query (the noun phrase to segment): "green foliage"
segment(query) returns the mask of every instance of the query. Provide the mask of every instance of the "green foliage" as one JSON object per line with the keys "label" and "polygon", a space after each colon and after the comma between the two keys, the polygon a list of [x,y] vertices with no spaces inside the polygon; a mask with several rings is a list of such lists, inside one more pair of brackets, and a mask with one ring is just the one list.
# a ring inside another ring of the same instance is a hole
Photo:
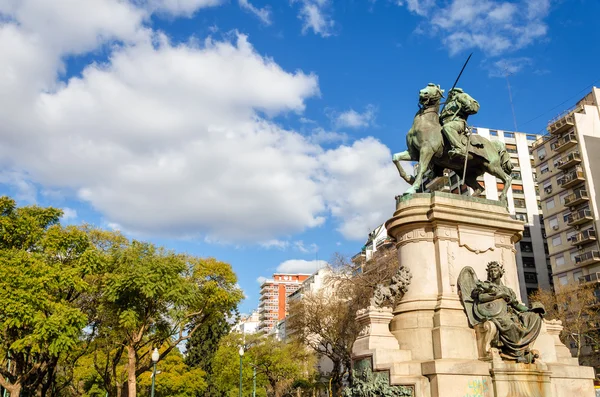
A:
{"label": "green foliage", "polygon": [[[87,324],[87,318],[79,303],[82,297],[89,288],[89,278],[99,266],[99,257],[85,232],[73,226],[63,227],[58,224],[62,212],[58,209],[33,206],[17,208],[15,201],[6,197],[0,197],[0,308],[0,375],[0,382],[6,387],[23,387],[27,390],[34,390],[42,383],[45,376],[54,369],[61,355],[70,351],[80,343],[84,328]],[[12,360],[15,371],[9,374],[5,369],[8,358]]]}
{"label": "green foliage", "polygon": [[[205,378],[205,372],[199,368],[192,368],[185,363],[182,355],[178,349],[174,349],[166,358],[157,365],[157,373],[155,383],[155,397],[193,397],[203,394],[207,386]],[[140,375],[139,379],[138,390],[142,395],[149,395],[152,378],[152,371],[150,370]]]}
{"label": "green foliage", "polygon": [[[243,383],[243,395],[251,395],[253,382],[253,372],[256,368],[256,384],[257,396],[280,396],[297,380],[310,378],[315,373],[316,356],[299,344],[281,342],[269,336],[255,335],[245,335],[245,342],[246,349],[242,361]],[[214,358],[213,371],[215,390],[211,392],[210,396],[237,396],[239,392],[239,372],[240,358],[238,352],[239,348],[244,342],[244,337],[236,332],[222,338]]]}

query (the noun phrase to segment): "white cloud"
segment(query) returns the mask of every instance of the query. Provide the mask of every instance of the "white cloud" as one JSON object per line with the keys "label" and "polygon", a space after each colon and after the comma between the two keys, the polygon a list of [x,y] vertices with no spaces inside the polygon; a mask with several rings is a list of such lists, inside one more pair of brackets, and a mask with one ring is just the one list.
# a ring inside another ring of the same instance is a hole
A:
{"label": "white cloud", "polygon": [[364,112],[360,113],[352,109],[349,110],[335,116],[335,125],[339,128],[362,128],[367,127],[373,124],[375,120],[376,112],[376,107],[370,104],[366,106],[366,107]]}
{"label": "white cloud", "polygon": [[257,283],[262,284],[266,281],[268,280],[268,278],[261,276],[260,276],[256,279]]}
{"label": "white cloud", "polygon": [[145,5],[146,8],[152,12],[161,12],[176,16],[191,16],[199,9],[209,7],[217,6],[223,3],[225,0],[140,0],[139,2]]}
{"label": "white cloud", "polygon": [[338,229],[345,238],[353,240],[364,240],[369,231],[389,218],[393,213],[395,204],[394,197],[403,192],[409,187],[399,176],[395,167],[390,160],[391,154],[388,148],[380,142],[370,137],[355,142],[350,146],[343,146],[327,151],[321,158],[325,172],[321,177],[324,194],[330,212],[339,222]]}
{"label": "white cloud", "polygon": [[510,75],[518,73],[522,71],[523,69],[532,65],[533,61],[531,58],[525,57],[519,57],[515,58],[504,58],[494,62],[491,66],[489,74],[493,77],[503,77],[506,75]]}
{"label": "white cloud", "polygon": [[333,131],[328,131],[320,127],[318,127],[313,129],[308,138],[312,143],[317,144],[322,144],[333,143],[344,142],[348,140],[347,134]]}
{"label": "white cloud", "polygon": [[314,243],[313,243],[306,245],[305,244],[302,240],[299,240],[294,242],[294,248],[299,251],[303,253],[314,253],[318,252],[318,245]]}
{"label": "white cloud", "polygon": [[72,221],[76,219],[77,219],[77,211],[74,209],[67,207],[62,207],[63,215],[60,219],[64,222]]}
{"label": "white cloud", "polygon": [[[76,15],[58,9],[73,0],[46,2],[28,0],[0,6],[5,19],[0,24],[0,46],[4,51],[0,63],[0,103],[0,165],[5,179],[12,175],[11,184],[20,184],[35,201],[36,186],[45,191],[74,192],[101,214],[107,227],[143,236],[174,236],[222,242],[247,242],[285,248],[287,244],[279,238],[321,225],[331,213],[345,236],[361,239],[379,218],[391,215],[394,194],[401,193],[399,178],[394,172],[389,149],[371,138],[328,150],[320,145],[326,137],[331,145],[341,134],[304,135],[284,128],[268,117],[288,112],[303,113],[306,99],[320,94],[316,75],[283,70],[273,59],[258,54],[243,34],[234,33],[231,40],[177,43],[145,26],[149,4],[138,5],[114,0],[91,0],[100,12],[73,4]],[[78,76],[62,82],[56,78],[64,71],[60,60],[69,54],[90,52],[102,46],[109,52],[105,63],[89,63]],[[179,11],[210,4],[197,1],[160,4]]]}
{"label": "white cloud", "polygon": [[300,9],[298,17],[303,21],[302,33],[306,33],[308,30],[312,30],[314,33],[323,37],[327,37],[332,35],[332,31],[335,23],[330,17],[327,12],[326,9],[330,7],[330,0],[291,0],[292,3],[300,3]]}
{"label": "white cloud", "polygon": [[427,29],[418,30],[439,36],[452,55],[471,49],[478,49],[491,56],[495,56],[521,49],[546,36],[548,27],[544,21],[550,10],[550,0],[521,0],[514,2],[499,0],[452,0],[448,2],[439,0],[398,0],[397,4],[406,6],[408,10],[427,19],[430,25]]}
{"label": "white cloud", "polygon": [[271,20],[271,10],[267,7],[259,8],[253,5],[247,0],[239,0],[240,7],[250,12],[260,19],[265,25],[271,25],[272,21]]}
{"label": "white cloud", "polygon": [[260,246],[264,248],[269,249],[273,248],[282,250],[286,249],[289,245],[289,242],[287,241],[275,239],[270,240],[259,243]]}
{"label": "white cloud", "polygon": [[312,260],[310,261],[298,259],[293,259],[291,260],[287,260],[283,262],[277,267],[276,272],[283,273],[300,273],[311,274],[324,267],[327,266],[327,262],[323,260]]}

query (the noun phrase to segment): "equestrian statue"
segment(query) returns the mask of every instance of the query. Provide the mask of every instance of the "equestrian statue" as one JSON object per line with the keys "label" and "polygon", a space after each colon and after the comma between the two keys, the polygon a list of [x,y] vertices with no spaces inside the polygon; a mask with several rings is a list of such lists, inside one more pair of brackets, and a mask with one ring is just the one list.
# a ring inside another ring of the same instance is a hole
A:
{"label": "equestrian statue", "polygon": [[[491,141],[476,134],[471,134],[467,122],[468,116],[475,114],[479,111],[479,103],[460,88],[451,88],[445,105],[440,114],[440,103],[444,93],[440,86],[430,83],[419,92],[419,109],[414,118],[412,126],[407,135],[407,150],[393,155],[393,161],[403,179],[412,185],[404,194],[413,194],[420,189],[425,174],[428,170],[435,176],[442,176],[444,168],[453,170],[459,175],[463,173],[464,183],[474,190],[474,197],[484,191],[477,178],[486,172],[500,179],[505,184],[499,199],[506,204],[506,195],[511,183],[512,164],[504,144],[496,139]],[[417,161],[419,166],[415,176],[408,175],[401,165],[401,161]]]}

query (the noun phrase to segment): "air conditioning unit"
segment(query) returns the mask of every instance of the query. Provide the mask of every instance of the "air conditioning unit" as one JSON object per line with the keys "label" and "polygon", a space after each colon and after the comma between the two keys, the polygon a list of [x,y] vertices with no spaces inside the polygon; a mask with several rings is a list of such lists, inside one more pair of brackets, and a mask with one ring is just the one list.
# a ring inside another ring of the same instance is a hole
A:
{"label": "air conditioning unit", "polygon": [[544,189],[545,193],[546,193],[548,194],[552,192],[552,187],[548,187]]}
{"label": "air conditioning unit", "polygon": [[539,155],[539,160],[544,160],[545,159],[545,155],[541,155],[540,157]]}
{"label": "air conditioning unit", "polygon": [[553,227],[552,225],[553,230],[558,230],[559,228],[559,226],[558,225],[554,225]]}
{"label": "air conditioning unit", "polygon": [[545,232],[544,233],[543,231],[542,236],[544,239],[548,237],[547,236]]}

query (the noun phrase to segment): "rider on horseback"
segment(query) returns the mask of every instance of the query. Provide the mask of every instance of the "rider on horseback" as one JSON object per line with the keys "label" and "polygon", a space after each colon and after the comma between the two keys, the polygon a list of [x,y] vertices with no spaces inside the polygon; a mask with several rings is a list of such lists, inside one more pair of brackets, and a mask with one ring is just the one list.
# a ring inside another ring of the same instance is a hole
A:
{"label": "rider on horseback", "polygon": [[460,88],[453,88],[448,94],[448,99],[444,108],[440,116],[440,122],[442,125],[442,132],[452,147],[448,152],[449,156],[452,158],[458,157],[463,158],[467,155],[466,145],[461,141],[461,135],[466,135],[468,131],[467,128],[467,119],[469,115],[476,114],[479,109],[479,103]]}

